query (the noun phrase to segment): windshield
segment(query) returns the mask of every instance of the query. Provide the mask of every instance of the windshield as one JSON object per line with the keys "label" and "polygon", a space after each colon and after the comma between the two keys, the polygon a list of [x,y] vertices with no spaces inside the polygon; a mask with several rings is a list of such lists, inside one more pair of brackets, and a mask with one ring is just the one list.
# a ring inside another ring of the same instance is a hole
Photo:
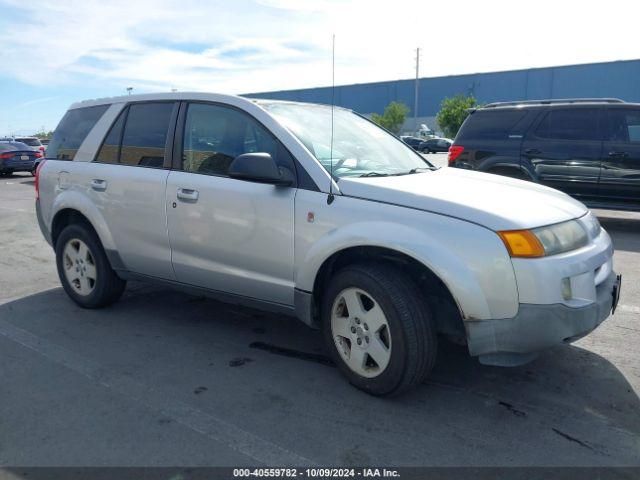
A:
{"label": "windshield", "polygon": [[300,140],[317,159],[327,171],[331,171],[331,163],[334,177],[404,175],[428,170],[435,168],[400,140],[374,124],[348,110],[335,107],[333,126],[333,150],[331,146],[331,107],[322,105],[269,102],[262,102],[261,105],[274,116]]}

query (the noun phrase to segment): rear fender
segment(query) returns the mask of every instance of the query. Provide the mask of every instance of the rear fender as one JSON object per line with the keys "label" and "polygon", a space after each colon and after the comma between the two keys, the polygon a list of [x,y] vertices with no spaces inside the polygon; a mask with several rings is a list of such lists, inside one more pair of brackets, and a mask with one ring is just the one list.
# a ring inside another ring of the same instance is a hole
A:
{"label": "rear fender", "polygon": [[50,232],[52,230],[52,226],[57,215],[65,209],[72,209],[77,211],[88,219],[96,232],[103,246],[107,251],[116,250],[115,244],[103,216],[95,205],[81,192],[74,190],[64,190],[56,196],[52,208],[51,220],[48,226]]}

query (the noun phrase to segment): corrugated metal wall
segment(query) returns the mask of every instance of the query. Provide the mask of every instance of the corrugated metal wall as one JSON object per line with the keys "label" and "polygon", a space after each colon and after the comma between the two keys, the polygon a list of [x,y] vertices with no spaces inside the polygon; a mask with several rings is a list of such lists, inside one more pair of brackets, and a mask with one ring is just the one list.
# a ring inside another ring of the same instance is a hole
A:
{"label": "corrugated metal wall", "polygon": [[[459,94],[473,94],[480,103],[529,99],[591,97],[616,97],[627,101],[640,102],[640,60],[602,63],[463,75],[443,77],[421,78],[418,111],[420,117],[430,117],[436,115],[444,98]],[[414,102],[414,80],[399,80],[336,87],[335,96],[336,104],[367,114],[375,112],[381,113],[391,101],[401,101],[412,110]],[[331,103],[331,87],[247,94],[248,97],[280,99],[319,103]]]}

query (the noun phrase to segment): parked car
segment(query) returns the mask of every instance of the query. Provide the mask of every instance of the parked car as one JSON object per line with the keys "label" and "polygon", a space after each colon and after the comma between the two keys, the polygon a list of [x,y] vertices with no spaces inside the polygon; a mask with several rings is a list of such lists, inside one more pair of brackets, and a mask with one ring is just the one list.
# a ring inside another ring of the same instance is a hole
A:
{"label": "parked car", "polygon": [[418,137],[408,136],[400,136],[401,140],[415,150],[421,152],[423,151],[424,141],[424,139]]}
{"label": "parked car", "polygon": [[19,172],[23,171],[30,172],[35,176],[35,167],[42,157],[42,153],[33,149],[21,142],[10,142],[0,141],[0,175],[5,176],[10,175],[15,172]]}
{"label": "parked car", "polygon": [[473,111],[463,124],[450,150],[449,166],[484,171],[532,181],[558,189],[582,201],[592,208],[640,209],[640,104],[627,103],[614,99],[572,99],[498,103],[491,104]]}
{"label": "parked car", "polygon": [[55,250],[59,279],[70,298],[83,308],[101,308],[119,299],[129,279],[150,281],[235,303],[290,315],[323,332],[329,354],[352,384],[374,395],[392,395],[421,383],[435,363],[439,333],[467,344],[470,354],[491,365],[512,365],[531,360],[541,349],[573,341],[589,333],[615,309],[621,280],[613,271],[611,239],[583,204],[558,191],[529,182],[451,168],[437,169],[396,137],[349,110],[317,105],[200,93],[167,93],[94,100],[72,105],[59,124],[36,176],[36,213],[42,233]]}
{"label": "parked car", "polygon": [[50,139],[40,139],[41,144],[46,148],[49,144],[50,143]]}
{"label": "parked car", "polygon": [[421,147],[423,152],[427,153],[448,152],[450,147],[453,142],[451,139],[443,138],[433,138],[425,140]]}
{"label": "parked car", "polygon": [[40,139],[36,137],[16,137],[14,141],[23,143],[32,148],[39,151],[44,154],[45,148]]}

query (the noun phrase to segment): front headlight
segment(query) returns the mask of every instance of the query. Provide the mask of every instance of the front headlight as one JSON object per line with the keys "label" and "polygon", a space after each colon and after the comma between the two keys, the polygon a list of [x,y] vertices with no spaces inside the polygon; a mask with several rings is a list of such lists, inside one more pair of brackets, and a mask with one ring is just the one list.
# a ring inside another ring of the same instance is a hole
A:
{"label": "front headlight", "polygon": [[512,257],[532,258],[559,254],[579,248],[586,245],[589,241],[589,237],[585,229],[578,220],[571,220],[561,223],[529,230],[503,231],[498,233]]}
{"label": "front headlight", "polygon": [[596,238],[600,234],[601,226],[596,216],[592,212],[591,211],[584,216],[580,218],[580,220],[586,229],[588,234],[590,238]]}

